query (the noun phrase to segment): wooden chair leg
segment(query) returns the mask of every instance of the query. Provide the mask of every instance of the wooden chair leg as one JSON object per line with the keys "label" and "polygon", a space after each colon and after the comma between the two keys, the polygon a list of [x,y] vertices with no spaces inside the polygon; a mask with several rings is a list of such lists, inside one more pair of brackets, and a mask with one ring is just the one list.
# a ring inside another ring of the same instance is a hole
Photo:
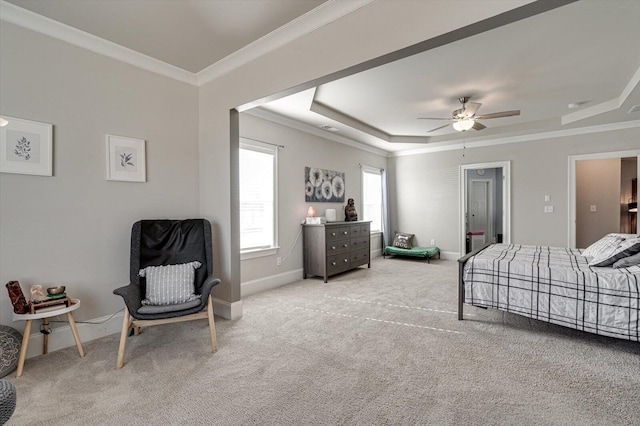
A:
{"label": "wooden chair leg", "polygon": [[30,333],[33,320],[27,320],[26,323],[23,335],[17,369],[16,378],[20,378],[22,374],[27,351],[28,343],[30,337]]}
{"label": "wooden chair leg", "polygon": [[123,317],[123,321],[120,339],[116,369],[122,368],[124,364],[124,358],[126,343],[127,336],[131,325],[131,318],[127,308],[125,308]]}
{"label": "wooden chair leg", "polygon": [[211,294],[208,298],[207,309],[210,332],[211,337],[212,349],[213,353],[217,352],[217,343],[215,326],[213,310]]}

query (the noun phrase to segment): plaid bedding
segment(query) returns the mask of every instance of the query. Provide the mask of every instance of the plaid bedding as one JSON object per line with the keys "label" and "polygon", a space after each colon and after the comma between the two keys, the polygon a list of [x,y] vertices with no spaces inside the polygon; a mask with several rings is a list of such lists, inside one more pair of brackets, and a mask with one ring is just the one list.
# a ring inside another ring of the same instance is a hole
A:
{"label": "plaid bedding", "polygon": [[463,274],[465,295],[464,302],[476,306],[493,308],[592,333],[640,342],[640,266],[616,269],[609,267],[589,267],[587,259],[580,254],[582,250],[539,246],[494,244],[469,259],[465,265]]}

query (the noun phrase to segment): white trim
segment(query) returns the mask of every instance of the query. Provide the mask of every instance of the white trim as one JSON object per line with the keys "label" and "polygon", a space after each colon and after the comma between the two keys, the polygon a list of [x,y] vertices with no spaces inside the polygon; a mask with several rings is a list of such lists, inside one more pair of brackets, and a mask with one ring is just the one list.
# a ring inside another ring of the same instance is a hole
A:
{"label": "white trim", "polygon": [[457,261],[461,256],[459,252],[440,252],[440,258],[443,260],[452,260]]}
{"label": "white trim", "polygon": [[134,66],[147,71],[167,77],[193,85],[197,85],[197,79],[195,74],[157,59],[96,36],[14,5],[3,0],[0,4],[1,9],[0,20],[17,25],[22,27],[71,44],[108,57]]}
{"label": "white trim", "polygon": [[243,314],[243,304],[241,300],[234,302],[229,302],[218,298],[212,297],[212,301],[214,310],[214,314],[222,317],[229,320],[236,320],[241,318]]}
{"label": "white trim", "polygon": [[264,248],[242,251],[240,253],[241,261],[253,259],[263,257],[271,256],[275,255],[280,248],[279,245],[275,247]]}
{"label": "white trim", "polygon": [[239,149],[251,150],[257,152],[268,154],[273,156],[273,167],[274,171],[273,180],[273,195],[274,199],[273,216],[273,245],[269,247],[254,249],[241,250],[241,260],[274,255],[279,248],[279,213],[278,209],[279,201],[279,194],[278,190],[279,186],[278,180],[279,172],[278,146],[276,145],[242,137],[240,137],[239,145]]}
{"label": "white trim", "polygon": [[196,73],[198,87],[205,84],[259,57],[337,20],[351,13],[372,2],[374,0],[352,0],[348,1],[330,0],[317,7],[277,29]]}
{"label": "white trim", "polygon": [[568,246],[571,248],[576,248],[576,222],[577,218],[576,209],[576,165],[577,161],[618,158],[638,157],[638,164],[637,173],[640,178],[640,149],[632,150],[595,153],[589,154],[573,155],[568,157],[568,191],[569,195],[568,200]]}
{"label": "white trim", "polygon": [[[88,342],[121,332],[123,312],[122,310],[114,315],[109,315],[94,319],[89,322],[80,322],[76,321],[77,330],[84,349]],[[69,325],[56,327],[56,323],[52,323],[52,333],[49,335],[48,344],[49,353],[62,349],[77,346],[74,339]],[[30,358],[42,355],[43,339],[43,334],[37,331],[29,335],[29,340],[27,352],[27,358]],[[52,321],[60,318],[61,321],[66,321],[66,315],[51,318]],[[79,355],[77,353],[72,356]]]}
{"label": "white trim", "polygon": [[242,114],[246,114],[275,123],[297,130],[335,142],[385,157],[389,157],[389,152],[354,140],[349,138],[345,137],[326,131],[320,129],[308,124],[300,122],[270,111],[260,108],[254,108],[242,112]]}
{"label": "white trim", "polygon": [[491,242],[491,238],[493,238],[494,232],[494,222],[493,218],[494,212],[494,208],[493,204],[494,198],[494,189],[491,185],[492,179],[470,179],[471,183],[476,182],[483,182],[486,190],[487,208],[486,224],[488,228],[485,237],[485,242]]}
{"label": "white trim", "polygon": [[2,0],[0,0],[0,20],[31,30],[148,71],[196,86],[205,84],[267,53],[285,45],[315,30],[331,23],[371,3],[374,0],[352,0],[348,1],[330,0],[215,63],[196,73],[191,72],[120,45],[72,27]]}
{"label": "white trim", "polygon": [[502,201],[503,205],[503,243],[511,244],[511,201],[510,197],[511,191],[511,174],[510,169],[511,161],[499,161],[497,162],[479,163],[459,166],[459,253],[465,253],[466,241],[465,229],[466,229],[465,213],[467,209],[466,197],[467,191],[465,174],[466,170],[470,170],[494,168],[502,168],[503,182],[503,197]]}
{"label": "white trim", "polygon": [[242,298],[261,292],[272,289],[304,279],[303,278],[303,269],[297,269],[285,272],[244,282],[241,283],[241,296]]}
{"label": "white trim", "polygon": [[640,66],[634,74],[624,89],[618,97],[584,109],[573,113],[567,114],[561,117],[561,124],[564,125],[618,109],[623,105],[631,93],[640,82]]}
{"label": "white trim", "polygon": [[479,140],[479,138],[471,138],[457,143],[445,142],[430,143],[428,147],[389,153],[388,157],[393,157],[417,155],[427,153],[448,151],[462,149],[466,147],[467,149],[533,141],[597,133],[630,129],[640,127],[640,120],[629,121],[561,130],[552,131],[516,136],[506,136],[504,137],[496,136],[492,139],[486,140]]}

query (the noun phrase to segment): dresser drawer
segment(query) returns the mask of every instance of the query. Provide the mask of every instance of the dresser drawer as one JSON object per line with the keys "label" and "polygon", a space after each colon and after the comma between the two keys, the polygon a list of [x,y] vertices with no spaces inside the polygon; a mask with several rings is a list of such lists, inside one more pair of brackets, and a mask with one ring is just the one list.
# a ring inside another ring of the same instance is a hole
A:
{"label": "dresser drawer", "polygon": [[326,230],[326,242],[333,241],[343,239],[349,239],[349,227],[331,227]]}
{"label": "dresser drawer", "polygon": [[350,269],[350,253],[344,253],[327,257],[327,274],[330,275],[346,271],[346,270]]}
{"label": "dresser drawer", "polygon": [[349,235],[351,239],[362,236],[361,235],[361,226],[359,225],[355,226],[351,226],[349,229]]}
{"label": "dresser drawer", "polygon": [[350,257],[351,266],[353,267],[369,263],[370,256],[370,252],[368,248],[351,252],[351,259]]}
{"label": "dresser drawer", "polygon": [[348,252],[350,248],[350,240],[346,239],[347,240],[341,240],[327,241],[326,248],[326,255],[331,256],[337,254]]}
{"label": "dresser drawer", "polygon": [[361,237],[369,236],[370,232],[370,224],[366,223],[368,224],[359,225],[359,232]]}
{"label": "dresser drawer", "polygon": [[370,240],[368,236],[366,237],[361,237],[354,239],[351,240],[351,250],[356,251],[354,250],[366,249],[370,248],[369,247]]}

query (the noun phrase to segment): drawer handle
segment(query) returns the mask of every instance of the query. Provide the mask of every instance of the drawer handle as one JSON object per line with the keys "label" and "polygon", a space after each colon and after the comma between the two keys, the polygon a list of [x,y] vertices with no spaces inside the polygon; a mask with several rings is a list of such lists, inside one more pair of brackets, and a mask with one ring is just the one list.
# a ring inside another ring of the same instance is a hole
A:
{"label": "drawer handle", "polygon": [[344,263],[348,263],[348,259],[344,259],[344,261],[343,259]]}
{"label": "drawer handle", "polygon": [[346,231],[344,231],[343,234],[346,235],[349,233]]}
{"label": "drawer handle", "polygon": [[334,232],[331,233],[332,236],[336,236],[336,233]]}
{"label": "drawer handle", "polygon": [[331,249],[334,250],[337,248],[334,246],[332,246]]}
{"label": "drawer handle", "polygon": [[348,247],[348,244],[343,244],[343,247],[346,248]]}
{"label": "drawer handle", "polygon": [[336,266],[337,264],[334,260],[332,263],[333,266]]}

